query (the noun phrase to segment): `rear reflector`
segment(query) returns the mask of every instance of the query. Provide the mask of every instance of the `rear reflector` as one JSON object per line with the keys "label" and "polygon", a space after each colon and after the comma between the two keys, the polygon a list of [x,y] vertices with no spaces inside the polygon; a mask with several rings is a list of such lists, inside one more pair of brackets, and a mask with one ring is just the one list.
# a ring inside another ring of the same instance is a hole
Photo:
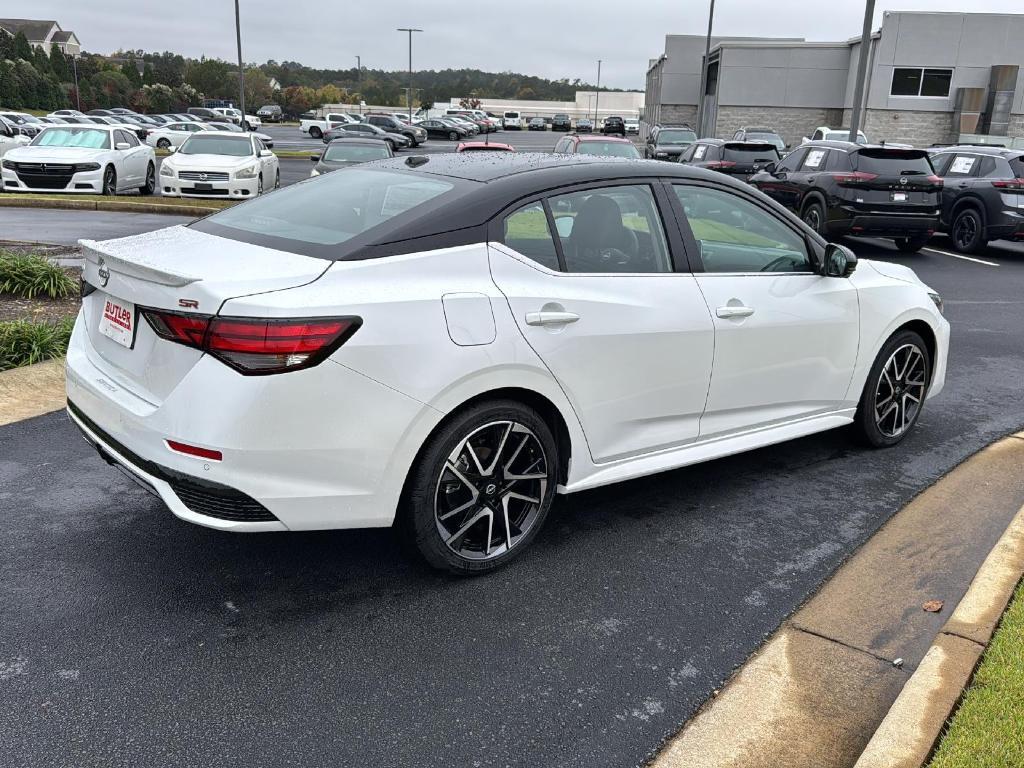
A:
{"label": "rear reflector", "polygon": [[222,461],[222,452],[215,450],[207,449],[186,444],[168,439],[165,442],[171,450],[184,454],[214,461]]}
{"label": "rear reflector", "polygon": [[360,327],[362,320],[357,317],[277,319],[226,317],[170,312],[142,307],[141,312],[159,337],[204,351],[245,375],[264,375],[312,367],[326,358],[344,343]]}

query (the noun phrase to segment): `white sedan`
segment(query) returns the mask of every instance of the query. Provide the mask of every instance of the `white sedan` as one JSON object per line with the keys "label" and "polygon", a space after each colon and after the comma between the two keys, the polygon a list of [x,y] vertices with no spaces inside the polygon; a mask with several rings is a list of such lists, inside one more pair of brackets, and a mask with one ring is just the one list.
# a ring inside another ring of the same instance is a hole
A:
{"label": "white sedan", "polygon": [[83,241],[85,295],[66,359],[69,416],[108,461],[127,470],[183,520],[223,530],[256,532],[393,526],[433,566],[461,573],[487,572],[523,552],[540,529],[556,494],[574,493],[844,426],[872,447],[894,447],[915,427],[926,401],[944,388],[950,328],[939,296],[902,265],[858,260],[848,248],[828,242],[757,190],[715,172],[680,164],[524,153],[450,154],[374,162],[332,172],[190,224],[107,242]]}
{"label": "white sedan", "polygon": [[279,159],[253,134],[238,134],[216,131],[202,131],[194,134],[181,145],[174,154],[163,161],[160,168],[160,186],[163,195],[168,196],[246,199],[258,196],[266,189],[280,186]]}
{"label": "white sedan", "polygon": [[172,147],[178,147],[196,132],[216,130],[206,123],[182,121],[168,124],[148,131],[146,143],[156,148],[165,149]]}
{"label": "white sedan", "polygon": [[94,193],[109,195],[135,190],[147,195],[154,193],[156,182],[156,163],[153,149],[140,143],[135,134],[127,128],[94,124],[47,126],[28,145],[8,151],[2,159],[3,188],[7,191]]}
{"label": "white sedan", "polygon": [[30,142],[29,138],[22,133],[17,125],[0,115],[0,156],[3,156],[9,150],[24,146]]}

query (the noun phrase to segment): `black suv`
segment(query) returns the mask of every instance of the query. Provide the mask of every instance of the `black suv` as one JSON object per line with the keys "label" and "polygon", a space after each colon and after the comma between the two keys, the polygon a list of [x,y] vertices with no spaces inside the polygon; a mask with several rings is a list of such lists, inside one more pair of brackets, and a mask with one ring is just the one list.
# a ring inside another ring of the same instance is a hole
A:
{"label": "black suv", "polygon": [[410,141],[412,147],[416,147],[422,142],[427,140],[428,136],[426,129],[404,123],[389,115],[369,114],[363,117],[363,122],[373,125],[387,132],[400,134],[407,137]]}
{"label": "black suv", "polygon": [[562,113],[554,115],[551,123],[552,131],[571,131],[571,117],[567,114]]}
{"label": "black suv", "polygon": [[625,124],[623,118],[619,116],[607,116],[604,120],[601,132],[606,135],[611,134],[617,134],[625,137],[626,133]]}
{"label": "black suv", "polygon": [[955,248],[966,253],[975,253],[984,249],[990,239],[1024,239],[1024,150],[1014,150],[990,146],[951,146],[936,150],[931,157],[937,175],[944,179],[942,198],[940,229],[949,233]]}
{"label": "black suv", "polygon": [[935,173],[926,150],[856,144],[846,141],[811,141],[800,146],[782,161],[753,176],[750,183],[796,213],[810,226],[824,236],[860,235],[892,238],[901,252],[915,252],[925,245],[938,226],[943,182]]}
{"label": "black suv", "polygon": [[697,138],[696,133],[687,125],[681,126],[656,126],[647,138],[644,150],[644,157],[648,159],[658,159],[676,162],[686,150]]}
{"label": "black suv", "polygon": [[749,126],[738,129],[731,138],[735,141],[760,142],[767,142],[775,145],[780,154],[784,154],[787,147],[785,140],[773,128],[761,126]]}
{"label": "black suv", "polygon": [[778,162],[781,158],[774,144],[766,142],[744,142],[709,138],[699,140],[691,145],[680,157],[679,162],[718,171],[734,177],[741,181],[748,181],[754,174]]}

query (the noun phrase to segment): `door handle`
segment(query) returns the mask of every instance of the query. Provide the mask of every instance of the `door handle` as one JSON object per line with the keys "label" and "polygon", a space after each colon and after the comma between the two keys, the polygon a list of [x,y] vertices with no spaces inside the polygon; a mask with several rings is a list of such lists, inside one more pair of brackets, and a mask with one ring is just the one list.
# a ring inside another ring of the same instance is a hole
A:
{"label": "door handle", "polygon": [[733,318],[741,318],[748,317],[754,314],[755,310],[752,308],[744,306],[724,306],[717,308],[716,313],[717,317],[726,319]]}
{"label": "door handle", "polygon": [[562,325],[575,322],[579,320],[579,315],[571,312],[561,311],[539,311],[526,313],[525,320],[526,324],[532,326],[541,326]]}

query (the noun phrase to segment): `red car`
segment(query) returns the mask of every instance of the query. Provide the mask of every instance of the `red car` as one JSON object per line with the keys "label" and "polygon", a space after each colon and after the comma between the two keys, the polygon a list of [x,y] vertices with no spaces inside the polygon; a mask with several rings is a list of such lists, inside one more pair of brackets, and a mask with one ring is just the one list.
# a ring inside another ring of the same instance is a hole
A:
{"label": "red car", "polygon": [[456,152],[475,151],[507,151],[514,152],[515,148],[511,145],[505,143],[491,142],[474,141],[472,142],[462,142],[457,145]]}
{"label": "red car", "polygon": [[640,159],[641,155],[631,140],[624,138],[592,134],[583,135],[575,134],[568,134],[559,140],[553,151],[562,154],[585,154],[610,157],[620,157],[636,159]]}

